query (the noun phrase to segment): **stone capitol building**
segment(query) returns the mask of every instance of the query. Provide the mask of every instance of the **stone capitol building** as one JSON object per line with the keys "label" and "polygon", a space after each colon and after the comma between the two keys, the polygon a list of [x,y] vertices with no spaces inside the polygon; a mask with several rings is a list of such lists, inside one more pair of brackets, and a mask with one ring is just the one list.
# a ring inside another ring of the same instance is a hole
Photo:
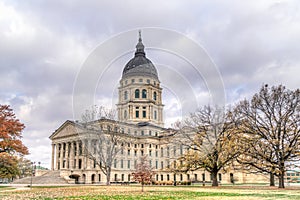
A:
{"label": "stone capitol building", "polygon": [[[173,130],[164,128],[163,115],[163,110],[162,91],[157,70],[151,61],[147,58],[140,33],[133,58],[125,65],[119,85],[119,93],[117,108],[117,121],[105,118],[90,122],[86,125],[73,121],[68,120],[61,125],[50,137],[52,144],[51,170],[59,172],[60,176],[70,183],[102,184],[106,184],[106,176],[94,160],[84,153],[86,148],[99,144],[99,137],[96,131],[92,133],[88,131],[88,127],[96,127],[95,129],[109,132],[109,130],[116,130],[122,139],[119,145],[120,147],[112,161],[110,182],[132,182],[131,173],[134,171],[135,167],[141,156],[147,156],[150,165],[155,172],[153,180],[159,182],[185,182],[189,181],[196,182],[211,182],[211,175],[203,169],[191,172],[174,172],[169,168],[179,156],[184,154],[185,148],[181,145],[176,144],[172,142]],[[267,182],[268,177],[248,174],[242,171],[237,171],[233,170],[226,173],[219,172],[217,180],[221,183],[230,183],[234,176],[235,183]]]}

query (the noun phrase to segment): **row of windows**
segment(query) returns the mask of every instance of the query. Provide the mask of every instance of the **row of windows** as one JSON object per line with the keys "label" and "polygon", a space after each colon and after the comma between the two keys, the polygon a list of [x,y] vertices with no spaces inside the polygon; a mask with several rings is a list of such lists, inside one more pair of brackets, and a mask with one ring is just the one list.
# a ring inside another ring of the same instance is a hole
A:
{"label": "row of windows", "polygon": [[[165,155],[164,153],[163,147],[162,149],[161,147],[160,155],[161,157],[165,157],[163,156],[166,155],[168,157],[170,156],[170,152],[168,148],[167,150]],[[152,154],[152,150],[149,150],[148,152],[148,156],[152,157],[153,153]],[[127,155],[129,156],[131,155],[131,151],[129,148],[127,151]],[[159,152],[156,149],[155,153],[155,157],[158,157]],[[132,151],[134,152],[134,156],[137,156],[138,151],[136,150]],[[140,153],[143,157],[144,153],[144,150],[140,150]],[[122,156],[123,154],[124,156],[124,151],[122,148],[120,152]],[[176,156],[176,151],[172,151],[174,152],[173,155],[174,156]],[[183,153],[183,151],[181,151],[181,156]]]}
{"label": "row of windows", "polygon": [[[141,111],[142,115],[142,118],[146,118],[147,116],[147,112],[146,107],[141,108],[144,110]],[[140,113],[139,107],[136,107],[135,114],[135,118],[140,118]],[[127,110],[124,110],[124,119],[127,119],[128,118],[128,114]],[[154,111],[153,113],[154,117],[153,115],[154,120],[157,120],[157,111]]]}
{"label": "row of windows", "polygon": [[[166,181],[170,181],[172,175],[166,174],[167,175],[160,174],[162,175],[156,174],[155,179],[157,181],[164,181],[165,177],[166,179]],[[190,181],[198,181],[198,174],[194,174],[194,178],[193,176],[192,178],[190,174],[186,174],[186,179]],[[118,178],[118,174],[114,174],[114,181],[120,181]],[[222,175],[220,172],[218,175],[218,180],[221,181],[222,181]],[[121,174],[121,181],[126,181],[125,180],[125,174]],[[179,174],[179,181],[183,181],[183,174]],[[205,179],[205,175],[203,172],[202,177],[202,181],[206,181]],[[175,181],[177,180],[177,176],[173,174],[173,180]],[[131,177],[130,174],[127,175],[128,179],[126,180],[131,181]],[[210,179],[212,180],[212,175],[210,175]]]}
{"label": "row of windows", "polygon": [[[145,81],[141,78],[139,79],[138,80],[139,83],[143,83]],[[131,79],[131,83],[135,83],[137,81],[135,79]],[[149,85],[151,83],[150,79],[147,79],[146,81]],[[125,80],[125,85],[129,84],[128,83],[128,80]],[[153,84],[156,85],[156,81],[153,81]]]}
{"label": "row of windows", "polygon": [[[143,98],[147,98],[147,91],[146,89],[142,89],[141,96]],[[135,91],[135,98],[140,98],[140,91],[141,90],[137,89]],[[124,91],[124,100],[128,100],[128,91]],[[157,98],[157,93],[155,92],[153,92],[153,100],[155,100],[156,102]]]}

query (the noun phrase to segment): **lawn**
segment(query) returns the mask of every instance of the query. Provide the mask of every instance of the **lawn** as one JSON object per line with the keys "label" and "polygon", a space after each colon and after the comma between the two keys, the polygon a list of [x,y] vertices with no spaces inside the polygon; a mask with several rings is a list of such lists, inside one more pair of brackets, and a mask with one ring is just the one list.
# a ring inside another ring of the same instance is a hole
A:
{"label": "lawn", "polygon": [[30,189],[22,190],[8,190],[3,188],[0,191],[0,199],[37,199],[42,200],[59,199],[93,199],[91,200],[101,199],[105,200],[112,199],[126,200],[147,199],[163,200],[192,199],[204,199],[217,200],[221,199],[250,200],[255,199],[264,200],[269,200],[274,199],[278,200],[283,199],[300,199],[300,188],[293,188],[281,189],[258,186],[253,187],[249,186],[234,186],[236,187],[223,186],[218,188],[187,186],[183,187],[161,186],[151,186],[145,187],[145,193],[141,192],[140,187],[136,186],[72,186],[68,187],[34,187]]}

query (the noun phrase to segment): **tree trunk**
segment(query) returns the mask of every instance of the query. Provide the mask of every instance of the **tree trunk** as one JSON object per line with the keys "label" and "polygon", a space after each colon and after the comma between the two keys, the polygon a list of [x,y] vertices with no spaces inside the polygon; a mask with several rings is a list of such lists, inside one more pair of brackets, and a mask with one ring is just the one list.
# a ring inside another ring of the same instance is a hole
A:
{"label": "tree trunk", "polygon": [[142,192],[144,192],[144,183],[142,183]]}
{"label": "tree trunk", "polygon": [[[279,175],[279,186],[277,187],[281,188],[285,188],[284,183],[284,178],[285,168],[285,164],[283,159],[281,159],[279,170],[280,170]],[[282,155],[280,151],[280,158],[282,158]]]}
{"label": "tree trunk", "polygon": [[270,186],[275,186],[275,178],[274,173],[270,173]]}
{"label": "tree trunk", "polygon": [[281,172],[279,175],[279,186],[277,187],[281,188],[285,188],[284,183],[284,172]]}
{"label": "tree trunk", "polygon": [[213,172],[211,173],[212,175],[212,185],[213,187],[217,187],[218,186],[218,182],[217,177],[218,173],[217,172]]}
{"label": "tree trunk", "polygon": [[111,172],[109,171],[107,171],[106,178],[106,185],[110,185],[110,178]]}

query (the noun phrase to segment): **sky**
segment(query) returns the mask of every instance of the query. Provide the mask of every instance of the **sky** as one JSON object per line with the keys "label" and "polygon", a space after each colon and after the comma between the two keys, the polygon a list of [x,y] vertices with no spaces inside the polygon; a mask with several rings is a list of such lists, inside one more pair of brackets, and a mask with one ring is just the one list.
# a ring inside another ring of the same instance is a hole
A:
{"label": "sky", "polygon": [[66,120],[76,120],[89,104],[94,104],[112,107],[117,103],[119,82],[124,66],[133,56],[138,37],[138,30],[142,29],[142,36],[147,56],[157,68],[163,91],[164,115],[166,128],[198,107],[221,99],[225,105],[232,105],[245,98],[250,98],[263,84],[274,85],[282,84],[291,89],[299,88],[300,60],[300,0],[262,0],[258,1],[234,0],[217,0],[181,1],[177,0],[153,1],[132,0],[122,1],[84,1],[70,0],[60,1],[56,0],[34,1],[0,0],[0,104],[9,104],[26,128],[23,132],[23,141],[30,151],[29,159],[49,168],[51,160],[51,143],[49,136]]}

